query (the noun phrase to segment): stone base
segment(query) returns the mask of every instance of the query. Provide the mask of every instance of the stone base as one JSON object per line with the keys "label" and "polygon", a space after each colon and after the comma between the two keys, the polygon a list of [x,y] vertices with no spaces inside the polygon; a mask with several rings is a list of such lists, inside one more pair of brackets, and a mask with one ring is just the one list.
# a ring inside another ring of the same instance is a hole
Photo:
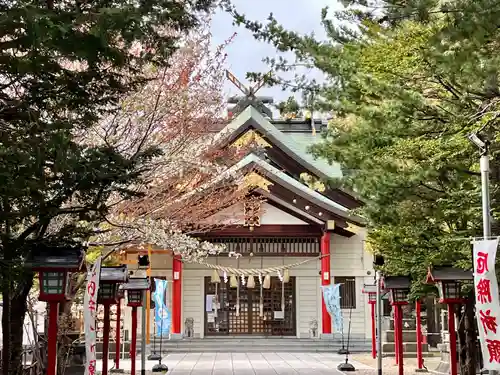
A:
{"label": "stone base", "polygon": [[181,340],[185,337],[184,336],[183,334],[171,333],[170,336],[170,340]]}
{"label": "stone base", "polygon": [[322,334],[320,335],[320,339],[325,340],[332,340],[334,339],[334,335],[333,333],[331,334]]}

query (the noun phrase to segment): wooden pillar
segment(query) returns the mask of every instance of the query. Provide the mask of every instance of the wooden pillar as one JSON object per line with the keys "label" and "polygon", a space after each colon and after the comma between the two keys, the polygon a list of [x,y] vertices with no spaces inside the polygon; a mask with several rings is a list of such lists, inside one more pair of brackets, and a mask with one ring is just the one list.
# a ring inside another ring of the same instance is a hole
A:
{"label": "wooden pillar", "polygon": [[423,370],[423,365],[422,340],[423,342],[421,323],[421,304],[420,300],[416,300],[416,313],[417,343],[417,368],[421,370],[422,368]]}
{"label": "wooden pillar", "polygon": [[58,326],[59,306],[59,302],[49,302],[49,318],[48,335],[47,370],[47,375],[56,375],[57,371],[57,344]]}
{"label": "wooden pillar", "polygon": [[397,306],[398,305],[393,305],[394,316],[393,320],[394,324],[394,336],[395,356],[395,363],[399,365],[399,332],[398,334],[399,328],[399,310]]}
{"label": "wooden pillar", "polygon": [[120,369],[121,344],[121,299],[119,299],[117,306],[116,314],[117,318],[116,327],[116,333],[115,364],[115,369],[118,370]]}
{"label": "wooden pillar", "polygon": [[[330,232],[325,232],[322,237],[320,245],[322,258],[321,259],[321,286],[330,285],[331,278],[330,269]],[[331,317],[327,310],[326,305],[322,297],[322,334],[332,334],[332,326]]]}
{"label": "wooden pillar", "polygon": [[403,350],[404,352],[403,339],[403,315],[402,308],[401,304],[396,306],[398,313],[398,352],[397,351],[398,359],[398,375],[404,375],[404,355]]}
{"label": "wooden pillar", "polygon": [[181,334],[182,296],[182,263],[180,255],[175,255],[173,261],[173,276],[172,299],[172,334]]}
{"label": "wooden pillar", "polygon": [[137,333],[137,307],[133,305],[132,310],[132,314],[131,341],[130,348],[131,370],[131,375],[135,375],[136,371],[136,355]]}
{"label": "wooden pillar", "polygon": [[449,332],[450,350],[450,375],[458,375],[457,362],[457,338],[455,326],[455,322],[454,303],[448,303],[448,328]]}
{"label": "wooden pillar", "polygon": [[377,354],[376,343],[376,323],[375,319],[376,317],[375,310],[376,302],[374,301],[370,301],[369,303],[371,307],[371,322],[372,342],[372,358],[375,359]]}
{"label": "wooden pillar", "polygon": [[110,315],[110,304],[105,302],[104,307],[104,312],[103,343],[103,347],[102,370],[102,375],[108,375],[108,367],[109,349]]}

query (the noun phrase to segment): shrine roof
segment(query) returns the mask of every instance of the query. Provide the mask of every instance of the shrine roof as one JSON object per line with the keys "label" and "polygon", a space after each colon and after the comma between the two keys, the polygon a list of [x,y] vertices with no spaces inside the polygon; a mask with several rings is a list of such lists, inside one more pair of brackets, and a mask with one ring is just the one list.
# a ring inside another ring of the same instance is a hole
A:
{"label": "shrine roof", "polygon": [[310,198],[314,202],[336,215],[354,223],[363,225],[364,219],[356,215],[351,214],[350,210],[344,206],[328,198],[284,173],[268,163],[253,153],[250,153],[220,176],[219,179],[224,179],[226,174],[232,174],[247,167],[252,166],[260,168],[268,178],[279,180],[280,185],[299,195]]}
{"label": "shrine roof", "polygon": [[[329,164],[326,160],[320,159],[315,159],[308,151],[308,147],[314,144],[320,142],[322,138],[319,134],[313,135],[312,131],[309,133],[303,131],[299,132],[285,132],[281,131],[268,119],[263,116],[259,111],[252,107],[248,107],[232,121],[221,130],[215,138],[221,140],[227,136],[226,144],[236,140],[243,132],[249,128],[253,128],[257,130],[270,141],[308,170],[321,178],[327,179],[341,177],[342,174],[338,163]],[[318,128],[317,123],[314,127]]]}

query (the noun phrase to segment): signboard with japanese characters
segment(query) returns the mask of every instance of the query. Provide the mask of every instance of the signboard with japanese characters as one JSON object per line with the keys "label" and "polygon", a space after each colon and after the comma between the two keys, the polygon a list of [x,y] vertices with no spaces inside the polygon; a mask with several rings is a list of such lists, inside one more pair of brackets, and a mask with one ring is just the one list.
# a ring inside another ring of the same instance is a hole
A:
{"label": "signboard with japanese characters", "polygon": [[94,375],[97,373],[96,368],[96,325],[97,305],[97,301],[99,285],[101,264],[101,258],[99,257],[95,262],[88,274],[84,298],[84,327],[86,347],[86,354],[85,375]]}
{"label": "signboard with japanese characters", "polygon": [[496,255],[499,239],[492,240],[482,240],[473,242],[474,280],[476,301],[476,316],[479,328],[479,336],[484,363],[484,368],[490,370],[500,370],[500,329],[498,329],[498,321],[500,318],[500,307],[498,285],[495,270],[495,263]]}

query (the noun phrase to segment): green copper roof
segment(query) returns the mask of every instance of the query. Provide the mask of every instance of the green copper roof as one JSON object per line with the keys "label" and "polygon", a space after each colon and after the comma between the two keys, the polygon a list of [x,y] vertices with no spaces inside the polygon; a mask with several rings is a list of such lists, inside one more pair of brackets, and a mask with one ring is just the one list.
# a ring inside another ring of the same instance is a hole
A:
{"label": "green copper roof", "polygon": [[342,177],[341,167],[338,163],[329,164],[328,161],[322,158],[315,159],[308,151],[308,149],[311,145],[316,144],[321,142],[322,138],[320,134],[313,135],[312,133],[296,133],[288,132],[282,134],[290,148],[305,160],[320,170],[330,178],[338,178]]}
{"label": "green copper roof", "polygon": [[310,171],[314,173],[320,172],[322,178],[337,178],[342,176],[340,167],[337,163],[330,165],[325,159],[315,159],[308,151],[308,147],[313,144],[321,141],[321,137],[319,134],[315,135],[311,133],[286,133],[282,132],[278,129],[256,109],[252,107],[248,107],[243,111],[215,137],[220,139],[231,134],[248,125],[252,121],[261,128],[262,135],[268,138],[273,142],[277,142],[283,146],[285,152],[293,155],[300,164],[308,164],[314,168]]}

